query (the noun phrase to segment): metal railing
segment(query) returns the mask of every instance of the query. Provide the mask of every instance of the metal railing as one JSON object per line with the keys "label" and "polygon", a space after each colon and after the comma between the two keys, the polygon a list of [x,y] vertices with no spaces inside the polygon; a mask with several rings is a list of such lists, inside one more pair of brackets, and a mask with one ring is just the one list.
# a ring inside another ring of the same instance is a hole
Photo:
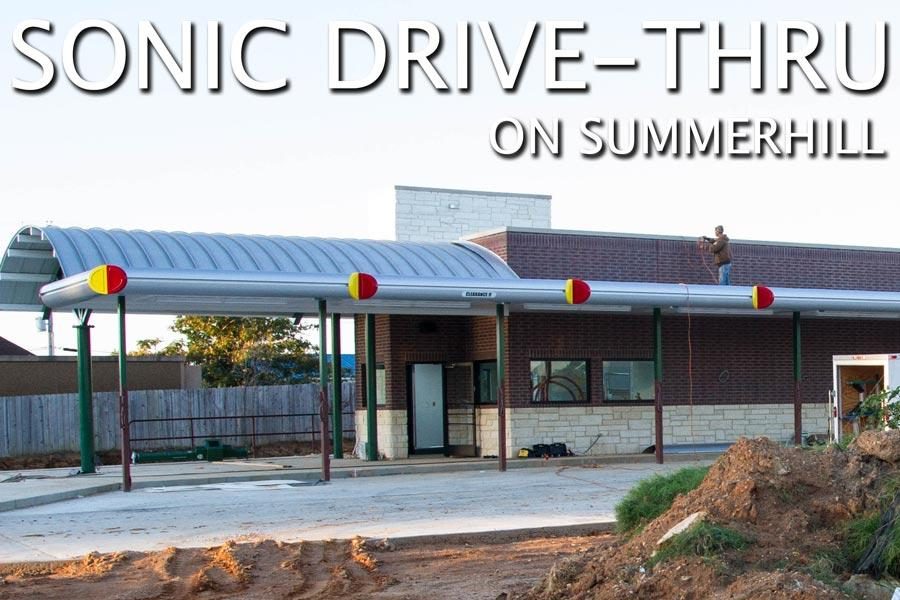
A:
{"label": "metal railing", "polygon": [[[257,438],[271,436],[311,436],[311,440],[292,440],[297,441],[310,442],[314,448],[320,431],[320,415],[317,411],[307,413],[261,414],[234,416],[173,417],[165,418],[133,419],[128,422],[132,432],[136,424],[153,423],[165,423],[188,422],[189,432],[185,435],[177,435],[142,437],[131,437],[131,443],[185,440],[190,440],[190,448],[195,447],[197,438],[244,438],[249,437],[251,442],[251,452],[255,453],[257,442]],[[251,429],[250,433],[238,432],[230,432],[198,433],[195,423],[199,421],[250,421]],[[274,431],[258,431],[257,424],[258,420],[271,419],[276,418],[309,418],[309,429],[293,429]],[[344,438],[349,433],[355,434],[355,427],[343,426]],[[331,423],[329,419],[326,435],[331,435]],[[353,416],[354,412],[343,412],[342,417]]]}

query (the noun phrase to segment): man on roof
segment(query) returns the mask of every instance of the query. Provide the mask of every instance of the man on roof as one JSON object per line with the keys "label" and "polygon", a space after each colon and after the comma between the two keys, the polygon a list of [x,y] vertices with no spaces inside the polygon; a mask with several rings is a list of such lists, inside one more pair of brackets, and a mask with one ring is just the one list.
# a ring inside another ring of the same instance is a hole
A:
{"label": "man on roof", "polygon": [[732,263],[729,240],[728,236],[724,232],[724,228],[721,224],[715,227],[715,238],[703,237],[704,247],[707,251],[712,253],[714,257],[714,262],[718,269],[718,281],[719,285],[731,285],[730,274],[731,276]]}

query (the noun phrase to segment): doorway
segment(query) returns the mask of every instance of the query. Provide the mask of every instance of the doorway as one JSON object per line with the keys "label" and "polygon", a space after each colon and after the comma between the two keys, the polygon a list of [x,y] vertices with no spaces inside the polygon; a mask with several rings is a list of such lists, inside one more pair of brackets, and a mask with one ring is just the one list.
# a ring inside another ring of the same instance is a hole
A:
{"label": "doorway", "polygon": [[444,365],[440,363],[416,363],[408,366],[409,398],[409,426],[410,454],[446,453],[447,445],[447,422],[446,399]]}
{"label": "doorway", "polygon": [[836,391],[838,395],[836,411],[839,415],[841,437],[851,434],[856,435],[868,424],[864,422],[867,416],[862,414],[860,408],[861,403],[867,396],[881,391],[884,381],[884,365],[843,365],[837,367],[838,386]]}

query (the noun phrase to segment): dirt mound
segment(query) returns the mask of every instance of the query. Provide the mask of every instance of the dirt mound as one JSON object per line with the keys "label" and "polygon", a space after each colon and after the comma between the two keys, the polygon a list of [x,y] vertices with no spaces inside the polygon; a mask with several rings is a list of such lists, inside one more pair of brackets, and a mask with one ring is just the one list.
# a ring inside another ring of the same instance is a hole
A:
{"label": "dirt mound", "polygon": [[900,460],[900,430],[891,430],[886,432],[872,431],[864,431],[853,441],[852,446],[862,453],[874,456],[882,460],[895,464]]}
{"label": "dirt mound", "polygon": [[[615,546],[589,555],[554,572],[526,596],[532,600],[547,600],[559,598],[756,598],[760,597],[802,599],[841,598],[845,595],[816,581],[804,573],[829,552],[838,550],[841,540],[840,523],[877,505],[877,493],[886,477],[897,472],[894,466],[855,446],[846,451],[834,448],[818,451],[782,447],[766,438],[740,440],[713,465],[700,487],[676,499],[671,508],[637,535]],[[682,558],[661,562],[651,568],[647,563],[657,548],[657,541],[672,527],[696,512],[706,512],[705,520],[734,530],[750,542],[746,548],[725,551],[714,559]]]}

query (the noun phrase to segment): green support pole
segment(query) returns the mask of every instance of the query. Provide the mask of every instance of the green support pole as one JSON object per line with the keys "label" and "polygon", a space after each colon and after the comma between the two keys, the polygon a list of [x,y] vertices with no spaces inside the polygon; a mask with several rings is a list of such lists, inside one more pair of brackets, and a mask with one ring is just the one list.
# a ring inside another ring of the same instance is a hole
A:
{"label": "green support pole", "polygon": [[321,453],[322,457],[321,472],[322,481],[330,481],[329,435],[328,428],[328,397],[327,393],[328,379],[328,373],[326,347],[327,337],[327,321],[326,300],[318,300],[319,337],[319,400]]}
{"label": "green support pole", "polygon": [[802,442],[802,415],[801,392],[801,379],[802,375],[801,362],[801,324],[799,312],[793,312],[793,367],[794,389],[793,399],[794,401],[794,438],[795,444],[800,445]]}
{"label": "green support pole", "polygon": [[367,418],[367,432],[366,455],[368,461],[378,461],[377,427],[376,384],[375,315],[367,314],[365,318],[366,368],[366,396]]}
{"label": "green support pole", "polygon": [[497,361],[497,381],[498,433],[498,455],[499,471],[504,472],[507,467],[506,442],[506,418],[504,390],[505,370],[505,328],[504,324],[505,318],[504,305],[498,304],[496,308],[496,339]]}
{"label": "green support pole", "polygon": [[126,301],[124,296],[118,296],[119,335],[119,353],[118,357],[119,377],[119,413],[120,419],[121,441],[122,487],[123,492],[131,492],[132,484],[130,468],[131,455],[130,432],[129,403],[127,381],[127,356],[126,333]]}
{"label": "green support pole", "polygon": [[91,474],[96,473],[94,455],[94,438],[92,396],[91,358],[90,331],[91,327],[88,323],[91,314],[91,310],[81,309],[75,309],[75,315],[79,322],[75,327],[77,331],[77,362],[80,424],[79,431],[81,462],[81,474]]}
{"label": "green support pole", "polygon": [[654,338],[654,357],[655,391],[654,403],[655,415],[655,453],[657,463],[663,464],[664,460],[663,451],[663,418],[662,395],[663,362],[662,353],[662,317],[660,308],[653,308]]}
{"label": "green support pole", "polygon": [[332,438],[333,455],[335,459],[343,459],[342,400],[342,376],[341,351],[340,314],[332,314],[331,319],[332,351]]}

